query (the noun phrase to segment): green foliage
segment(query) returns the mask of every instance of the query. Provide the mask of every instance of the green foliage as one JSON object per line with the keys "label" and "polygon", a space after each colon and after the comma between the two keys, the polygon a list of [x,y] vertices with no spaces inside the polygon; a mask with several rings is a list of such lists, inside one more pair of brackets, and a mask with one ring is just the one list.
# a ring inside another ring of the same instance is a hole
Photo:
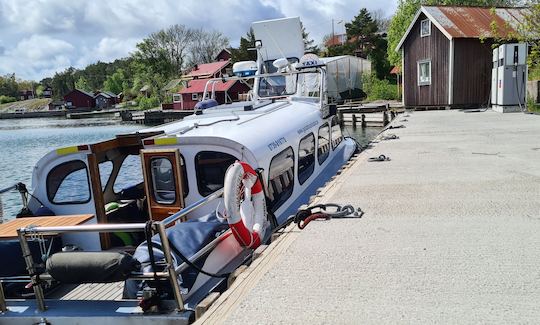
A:
{"label": "green foliage", "polygon": [[7,96],[3,95],[0,95],[0,104],[1,104],[9,103],[14,102],[18,100],[14,97]]}
{"label": "green foliage", "polygon": [[116,72],[109,76],[105,81],[103,86],[104,90],[117,94],[123,92],[124,88],[125,85],[127,89],[128,84],[124,74],[124,70],[120,68],[116,71]]}
{"label": "green foliage", "polygon": [[387,49],[387,42],[382,36],[379,30],[379,24],[377,20],[373,19],[370,12],[363,7],[350,23],[345,23],[348,41],[344,46],[346,51],[349,46],[349,52],[353,52],[357,56],[368,58],[372,63],[372,67],[379,79],[384,79],[389,75],[390,65],[386,57]]}
{"label": "green foliage", "polygon": [[90,87],[87,80],[84,76],[80,76],[78,80],[75,83],[75,88],[81,90],[89,92],[93,91],[95,89],[90,88]]}
{"label": "green foliage", "polygon": [[388,45],[387,51],[388,55],[388,59],[391,64],[397,66],[401,66],[401,53],[395,51],[396,48],[399,42],[405,33],[416,13],[419,10],[421,1],[417,0],[404,0],[399,2],[399,4],[395,14],[390,22],[389,28],[387,33]]}
{"label": "green foliage", "polygon": [[[372,67],[376,74],[381,79],[388,78],[391,67],[387,59],[387,42],[378,27],[386,23],[377,19],[383,18],[374,19],[368,9],[362,8],[358,14],[354,18],[351,22],[345,24],[347,40],[344,44],[328,46],[324,54],[328,56],[353,55],[369,59],[372,63]],[[326,39],[327,42],[333,36],[329,35]]]}
{"label": "green foliage", "polygon": [[18,96],[18,85],[15,74],[9,74],[4,76],[0,76],[0,95],[17,98]]}
{"label": "green foliage", "polygon": [[41,97],[43,96],[43,92],[45,87],[43,85],[39,84],[36,88],[35,92],[37,97]]}
{"label": "green foliage", "polygon": [[159,99],[155,96],[147,97],[149,98],[142,96],[144,97],[140,97],[138,103],[140,109],[144,110],[154,108],[159,106],[161,104],[160,103]]}
{"label": "green foliage", "polygon": [[530,52],[528,56],[529,74],[529,80],[540,80],[540,4],[540,0],[530,0],[528,3],[529,7],[529,11],[525,14],[525,18],[519,29],[520,40],[528,43],[530,47]]}
{"label": "green foliage", "polygon": [[301,21],[301,28],[304,45],[304,51],[307,53],[312,53],[317,55],[320,53],[320,49],[318,45],[314,44],[314,40],[309,38],[309,34],[306,30],[305,27]]}
{"label": "green foliage", "polygon": [[362,88],[367,93],[367,99],[371,101],[374,100],[395,100],[399,99],[397,85],[390,83],[387,79],[379,80],[375,74],[364,76]]}
{"label": "green foliage", "polygon": [[250,27],[250,29],[246,36],[240,38],[240,44],[238,48],[231,48],[231,58],[232,62],[249,61],[255,61],[257,58],[257,54],[255,50],[248,50],[254,48],[255,36],[253,31]]}

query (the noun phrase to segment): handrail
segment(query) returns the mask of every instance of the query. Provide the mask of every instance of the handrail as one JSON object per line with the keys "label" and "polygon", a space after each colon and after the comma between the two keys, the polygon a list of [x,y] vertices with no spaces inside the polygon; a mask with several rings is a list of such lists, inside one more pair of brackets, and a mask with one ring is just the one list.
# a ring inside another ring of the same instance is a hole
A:
{"label": "handrail", "polygon": [[129,232],[136,232],[141,231],[145,229],[146,225],[145,223],[134,223],[132,224],[95,224],[89,225],[67,226],[63,226],[33,227],[32,226],[19,229],[22,233],[26,234],[39,233],[60,233],[83,232],[114,232],[118,231]]}
{"label": "handrail", "polygon": [[202,206],[213,200],[222,196],[224,191],[223,189],[219,189],[208,196],[203,198],[196,202],[195,202],[163,220],[159,223],[163,224],[166,227],[172,224],[172,223],[185,216],[189,213]]}
{"label": "handrail", "polygon": [[[231,234],[230,230],[227,231],[209,243],[188,259],[192,263],[197,261],[197,260],[216,247],[223,239],[227,237]],[[175,270],[176,273],[179,274],[186,270],[190,266],[185,262],[184,262],[178,266]]]}
{"label": "handrail", "polygon": [[1,194],[5,193],[14,189],[16,189],[17,184],[13,184],[15,185],[12,185],[6,188],[2,189],[0,189],[0,194]]}
{"label": "handrail", "polygon": [[[43,291],[40,280],[52,279],[51,275],[45,274],[36,275],[35,271],[35,267],[26,237],[41,233],[60,233],[83,232],[113,232],[117,231],[130,232],[137,232],[146,229],[147,223],[135,223],[131,224],[100,224],[69,226],[35,227],[27,227],[18,229],[18,235],[28,271],[32,275],[27,278],[19,277],[10,278],[13,282],[25,281],[32,280],[33,287],[39,310],[46,310]],[[184,208],[176,213],[161,221],[153,222],[153,228],[160,238],[166,263],[165,269],[161,272],[132,273],[129,278],[132,279],[150,279],[156,276],[169,279],[174,295],[177,310],[181,312],[184,308],[184,304],[180,289],[177,279],[177,275],[188,267],[186,263],[174,268],[170,245],[165,228],[196,209],[205,205],[213,200],[223,196],[224,189],[220,189],[192,204]],[[224,237],[227,233],[220,236],[204,247],[191,257],[190,261],[195,261],[213,249]],[[9,278],[0,278],[0,281],[10,280]],[[0,306],[2,302],[2,297],[0,297]]]}

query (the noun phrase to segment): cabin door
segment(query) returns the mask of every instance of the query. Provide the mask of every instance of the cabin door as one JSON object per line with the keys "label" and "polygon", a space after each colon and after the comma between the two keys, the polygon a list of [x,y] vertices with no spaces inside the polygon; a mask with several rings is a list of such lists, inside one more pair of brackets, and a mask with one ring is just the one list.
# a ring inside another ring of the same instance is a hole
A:
{"label": "cabin door", "polygon": [[180,153],[178,149],[169,149],[153,150],[145,149],[141,151],[142,166],[144,177],[146,195],[148,204],[149,215],[152,220],[160,221],[177,212],[184,207],[183,177]]}

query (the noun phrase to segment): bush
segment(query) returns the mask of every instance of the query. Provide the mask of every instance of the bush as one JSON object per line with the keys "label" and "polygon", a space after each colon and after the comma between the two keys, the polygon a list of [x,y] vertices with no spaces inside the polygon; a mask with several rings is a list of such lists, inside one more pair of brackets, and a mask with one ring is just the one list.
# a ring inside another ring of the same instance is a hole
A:
{"label": "bush", "polygon": [[391,84],[387,79],[381,80],[377,79],[376,75],[371,75],[363,79],[363,89],[367,95],[367,99],[371,101],[374,100],[398,100],[397,85]]}
{"label": "bush", "polygon": [[17,99],[13,97],[2,95],[0,97],[0,104],[9,103],[17,101]]}
{"label": "bush", "polygon": [[140,109],[144,110],[154,108],[159,106],[160,104],[160,102],[158,98],[154,96],[150,96],[152,97],[143,97],[139,98],[138,105]]}

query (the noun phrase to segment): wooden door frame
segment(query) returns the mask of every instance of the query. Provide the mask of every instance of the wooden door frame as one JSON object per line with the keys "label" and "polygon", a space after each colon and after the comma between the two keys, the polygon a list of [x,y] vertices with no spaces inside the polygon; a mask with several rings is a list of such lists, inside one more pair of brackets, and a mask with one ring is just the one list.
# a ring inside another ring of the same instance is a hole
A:
{"label": "wooden door frame", "polygon": [[[181,162],[182,158],[179,149],[175,148],[171,148],[167,149],[141,149],[140,154],[144,179],[145,193],[147,197],[148,209],[150,220],[164,220],[162,219],[155,219],[153,214],[153,208],[166,210],[169,209],[173,209],[179,205],[178,211],[184,207],[185,207],[183,187],[184,182],[182,166]],[[152,158],[159,157],[168,159],[172,163],[173,167],[176,197],[174,203],[168,204],[159,203],[155,198],[153,188],[153,183],[151,175],[151,167],[149,163]],[[185,222],[185,218],[181,220]]]}

